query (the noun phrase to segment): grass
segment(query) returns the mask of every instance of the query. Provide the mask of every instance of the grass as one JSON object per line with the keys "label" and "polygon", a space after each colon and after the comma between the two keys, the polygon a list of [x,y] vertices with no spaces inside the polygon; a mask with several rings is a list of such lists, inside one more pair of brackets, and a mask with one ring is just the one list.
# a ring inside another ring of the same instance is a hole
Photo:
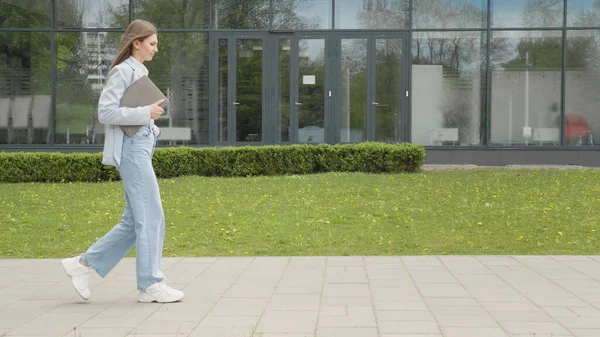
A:
{"label": "grass", "polygon": [[[167,223],[164,256],[208,256],[387,255],[460,254],[599,254],[600,170],[488,170],[431,171],[412,174],[382,175],[354,173],[334,173],[314,175],[234,178],[185,177],[160,181]],[[0,258],[44,258],[69,256],[82,252],[118,222],[124,205],[121,182],[105,183],[33,184],[0,184]]]}

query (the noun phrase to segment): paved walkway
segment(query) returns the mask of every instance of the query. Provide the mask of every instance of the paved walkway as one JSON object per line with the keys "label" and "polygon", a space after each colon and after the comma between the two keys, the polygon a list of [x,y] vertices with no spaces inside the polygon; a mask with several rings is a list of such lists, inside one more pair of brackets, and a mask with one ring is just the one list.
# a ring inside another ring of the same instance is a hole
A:
{"label": "paved walkway", "polygon": [[86,303],[76,295],[57,260],[0,260],[0,336],[144,337],[251,337],[535,337],[600,337],[600,256],[429,256],[425,257],[292,257],[226,258],[166,258],[163,265],[170,284],[186,291],[184,302],[164,305],[136,303],[134,259],[126,259],[104,280],[96,276],[92,280],[92,298]]}

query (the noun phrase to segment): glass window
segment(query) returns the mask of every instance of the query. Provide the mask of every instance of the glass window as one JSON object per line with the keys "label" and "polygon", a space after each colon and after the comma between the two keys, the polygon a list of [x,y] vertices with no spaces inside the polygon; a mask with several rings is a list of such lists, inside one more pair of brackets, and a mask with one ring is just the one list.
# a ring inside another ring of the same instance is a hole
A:
{"label": "glass window", "polygon": [[567,26],[585,27],[596,26],[600,26],[600,2],[593,0],[568,0],[567,15]]}
{"label": "glass window", "polygon": [[164,115],[154,122],[161,128],[160,144],[208,144],[209,132],[209,114],[208,110],[209,84],[209,45],[207,33],[166,33],[162,32],[159,37],[158,47],[159,51],[151,62],[145,63],[149,71],[149,76],[160,89],[166,94],[170,101]]}
{"label": "glass window", "polygon": [[77,28],[81,27],[90,28],[101,28],[126,27],[129,19],[129,0],[55,0],[55,26],[62,28]]}
{"label": "glass window", "polygon": [[50,33],[32,32],[0,32],[0,144],[46,144],[50,142],[51,97],[50,74],[51,55],[50,50]]}
{"label": "glass window", "polygon": [[272,2],[274,15],[273,28],[278,29],[330,29],[332,21],[332,0],[280,0]]}
{"label": "glass window", "polygon": [[46,28],[50,26],[50,19],[49,14],[50,12],[50,0],[0,0],[0,27],[5,28]]}
{"label": "glass window", "polygon": [[326,79],[325,50],[326,46],[325,39],[311,38],[299,39],[299,62],[297,80],[299,84],[298,91],[298,99],[301,104],[298,108],[298,143],[320,143],[325,141],[325,108],[324,103],[326,100]]}
{"label": "glass window", "polygon": [[105,133],[104,126],[97,121],[97,105],[99,97],[107,78],[109,67],[116,54],[116,48],[121,37],[120,33],[94,32],[69,33],[56,33],[57,68],[56,99],[55,142],[59,144],[70,144],[103,143]]}
{"label": "glass window", "polygon": [[414,0],[414,8],[413,27],[417,29],[438,28],[483,28],[487,27],[487,0]]}
{"label": "glass window", "polygon": [[339,101],[341,114],[340,119],[341,124],[340,137],[341,141],[345,143],[356,142],[362,142],[367,140],[367,120],[368,94],[369,73],[368,58],[368,38],[342,38],[340,44],[341,48],[340,57],[341,61],[340,84],[340,92],[341,100]]}
{"label": "glass window", "polygon": [[174,28],[191,29],[205,29],[209,27],[210,13],[210,0],[197,0],[191,1],[181,0],[163,1],[152,1],[134,2],[134,18],[147,20],[155,24],[158,29]]}
{"label": "glass window", "polygon": [[336,1],[336,28],[343,29],[392,29],[407,28],[408,24],[408,0],[393,0],[389,1],[373,0],[369,1],[359,0],[349,0],[339,1]]}
{"label": "glass window", "polygon": [[588,31],[568,31],[567,36],[567,63],[565,83],[566,87],[565,108],[565,124],[564,133],[565,145],[577,146],[598,145],[600,138],[600,115],[598,111],[598,102],[600,102],[600,65],[598,61],[600,57],[600,35],[598,30]]}
{"label": "glass window", "polygon": [[564,19],[564,0],[538,0],[534,1],[526,0],[492,0],[492,27],[499,28],[537,27],[562,27]]}
{"label": "glass window", "polygon": [[485,112],[486,36],[486,32],[417,32],[413,34],[412,49],[412,142],[427,145],[477,145],[481,143]]}
{"label": "glass window", "polygon": [[269,10],[270,0],[215,0],[214,9],[214,27],[217,29],[265,29],[269,28]]}
{"label": "glass window", "polygon": [[562,31],[531,31],[525,32],[513,31],[511,32],[493,32],[491,42],[492,90],[491,113],[491,143],[505,146],[514,145],[518,146],[529,145],[560,145],[560,131],[557,124],[557,117],[560,121],[562,53]]}

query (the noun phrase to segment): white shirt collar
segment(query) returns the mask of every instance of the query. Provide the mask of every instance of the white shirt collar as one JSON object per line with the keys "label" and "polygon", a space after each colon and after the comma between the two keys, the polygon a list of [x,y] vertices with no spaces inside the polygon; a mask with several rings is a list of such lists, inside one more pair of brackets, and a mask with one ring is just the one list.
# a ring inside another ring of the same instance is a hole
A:
{"label": "white shirt collar", "polygon": [[140,62],[132,56],[129,57],[135,67],[136,71],[138,71],[143,75],[148,75],[149,72],[147,68]]}

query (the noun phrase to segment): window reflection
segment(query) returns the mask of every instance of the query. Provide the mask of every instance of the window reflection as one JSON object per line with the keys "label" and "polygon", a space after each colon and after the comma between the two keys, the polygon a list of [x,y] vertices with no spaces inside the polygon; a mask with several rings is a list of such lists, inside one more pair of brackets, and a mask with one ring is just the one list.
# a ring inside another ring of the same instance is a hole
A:
{"label": "window reflection", "polygon": [[503,145],[560,145],[560,131],[557,123],[560,119],[561,92],[562,44],[562,33],[558,31],[530,31],[526,32],[494,32],[492,38],[492,84],[491,121],[491,143]]}
{"label": "window reflection", "polygon": [[374,1],[352,0],[346,0],[342,1],[336,1],[336,28],[345,29],[385,29],[406,28],[408,24],[408,0]]}
{"label": "window reflection", "polygon": [[564,14],[563,15],[564,4],[564,0],[539,0],[535,1],[525,0],[492,0],[492,27],[499,28],[526,27],[558,27],[563,26]]}
{"label": "window reflection", "polygon": [[273,29],[327,29],[331,28],[332,4],[332,0],[280,0],[272,2],[273,10]]}
{"label": "window reflection", "polygon": [[49,85],[51,57],[50,48],[50,34],[33,32],[0,32],[0,144],[45,144],[50,142],[51,95],[51,86]]}
{"label": "window reflection", "polygon": [[215,17],[214,25],[216,29],[264,29],[269,27],[269,12],[270,0],[216,0],[214,5]]}
{"label": "window reflection", "polygon": [[0,0],[0,27],[5,28],[47,28],[50,24],[50,20],[49,13],[51,13],[50,8],[50,1],[46,0]]}
{"label": "window reflection", "polygon": [[413,0],[414,7],[413,28],[485,28],[487,25],[487,0]]}
{"label": "window reflection", "polygon": [[566,87],[565,108],[565,124],[564,133],[565,145],[580,146],[598,145],[600,138],[600,115],[598,111],[598,102],[600,102],[600,92],[599,88],[600,78],[600,33],[596,30],[588,31],[571,31],[567,33],[567,63],[565,83]]}
{"label": "window reflection", "polygon": [[188,29],[193,28],[203,29],[208,28],[210,17],[210,0],[196,0],[192,1],[180,0],[154,0],[150,1],[134,1],[134,17],[148,20],[155,24],[159,29],[172,28],[184,28]]}
{"label": "window reflection", "polygon": [[55,0],[55,9],[56,17],[55,26],[62,28],[79,28],[77,27],[93,28],[126,27],[129,19],[129,0]]}
{"label": "window reflection", "polygon": [[375,140],[383,142],[401,142],[402,125],[401,121],[402,111],[402,60],[403,40],[394,38],[382,38],[375,41],[375,90],[374,97],[378,104],[372,106],[375,116]]}
{"label": "window reflection", "polygon": [[570,26],[581,27],[600,26],[600,1],[596,0],[568,0],[567,16],[567,25]]}
{"label": "window reflection", "polygon": [[155,122],[161,129],[160,144],[170,145],[177,144],[208,144],[209,119],[208,114],[209,88],[209,45],[207,33],[161,33],[159,39],[159,51],[151,62],[146,63],[151,78],[156,84],[167,96],[170,102],[164,114]]}
{"label": "window reflection", "polygon": [[325,141],[325,108],[324,104],[325,100],[325,39],[301,39],[299,42],[299,75],[297,79],[299,84],[299,88],[298,99],[301,104],[298,110],[298,142],[303,143],[320,143]]}
{"label": "window reflection", "polygon": [[481,135],[484,134],[482,125],[485,120],[485,80],[486,32],[420,32],[413,35],[412,48],[412,141],[423,145],[475,145],[480,144]]}
{"label": "window reflection", "polygon": [[353,142],[361,142],[366,140],[367,130],[367,106],[368,78],[368,39],[341,39],[341,88],[340,92],[341,98],[340,104],[341,118],[340,122],[341,126],[341,141],[346,143]]}
{"label": "window reflection", "polygon": [[57,49],[60,55],[57,59],[56,119],[55,123],[56,143],[65,144],[100,143],[104,140],[104,126],[97,121],[97,102],[106,81],[110,65],[116,54],[116,47],[121,36],[117,33],[96,32],[67,33],[56,33]]}
{"label": "window reflection", "polygon": [[263,39],[239,39],[236,43],[236,85],[235,96],[236,102],[234,108],[236,116],[236,141],[241,142],[257,142],[262,141],[262,109],[263,105],[262,94],[263,89],[262,85],[263,77]]}

